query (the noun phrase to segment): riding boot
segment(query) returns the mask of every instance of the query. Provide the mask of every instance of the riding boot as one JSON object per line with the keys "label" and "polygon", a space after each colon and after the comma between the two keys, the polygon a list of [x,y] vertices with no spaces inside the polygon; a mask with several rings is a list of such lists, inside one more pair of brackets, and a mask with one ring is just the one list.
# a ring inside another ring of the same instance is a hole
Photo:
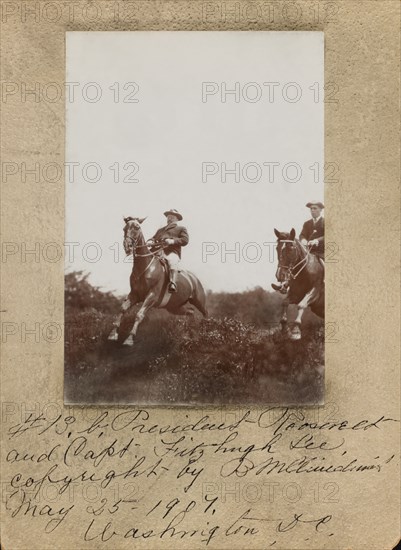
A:
{"label": "riding boot", "polygon": [[176,282],[177,276],[177,270],[175,269],[170,268],[170,278],[169,287],[168,289],[170,293],[173,293],[177,291],[177,286]]}

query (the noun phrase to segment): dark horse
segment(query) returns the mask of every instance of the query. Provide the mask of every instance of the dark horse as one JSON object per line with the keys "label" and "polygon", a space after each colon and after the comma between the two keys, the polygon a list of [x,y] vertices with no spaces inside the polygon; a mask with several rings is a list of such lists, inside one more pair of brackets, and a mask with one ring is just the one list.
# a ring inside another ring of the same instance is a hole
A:
{"label": "dark horse", "polygon": [[[160,253],[156,252],[147,245],[142,232],[141,225],[145,218],[141,219],[128,217],[124,219],[125,224],[123,246],[127,255],[133,255],[133,266],[130,278],[131,291],[122,306],[122,311],[115,323],[115,327],[109,339],[116,339],[120,343],[133,343],[139,325],[144,318],[148,310],[152,308],[164,308],[171,313],[180,315],[190,313],[188,304],[195,306],[205,317],[207,316],[205,291],[196,276],[187,271],[179,271],[177,279],[177,291],[172,294],[167,291],[168,277],[165,264],[162,259]],[[142,304],[136,315],[132,328],[129,332],[121,329],[122,324],[127,325],[124,321],[129,314],[132,307],[142,301]]]}
{"label": "dark horse", "polygon": [[298,312],[293,329],[290,332],[290,339],[297,340],[301,338],[301,331],[300,327],[303,314],[305,310],[308,306],[319,317],[324,318],[324,268],[318,257],[305,248],[299,240],[295,238],[295,231],[293,228],[290,233],[280,232],[274,229],[277,239],[278,266],[276,276],[279,282],[287,283],[289,289],[283,304],[283,309],[281,321],[282,329],[287,331],[287,310],[289,304],[297,304],[298,308]]}

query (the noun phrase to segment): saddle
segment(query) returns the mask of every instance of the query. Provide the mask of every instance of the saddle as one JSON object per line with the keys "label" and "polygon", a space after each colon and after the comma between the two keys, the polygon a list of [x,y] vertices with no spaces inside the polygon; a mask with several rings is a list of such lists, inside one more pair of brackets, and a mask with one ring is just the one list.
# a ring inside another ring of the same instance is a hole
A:
{"label": "saddle", "polygon": [[318,262],[321,266],[323,270],[323,283],[325,280],[325,266],[324,255],[323,257],[321,253],[314,253],[314,255],[316,258]]}
{"label": "saddle", "polygon": [[318,254],[314,254],[314,255],[317,259],[319,263],[322,267],[325,272],[325,265],[324,258],[321,254],[317,253]]}
{"label": "saddle", "polygon": [[[159,256],[159,259],[165,271],[167,276],[167,280],[169,280],[170,274],[170,267],[168,262],[165,257],[161,256]],[[178,274],[179,273],[183,270],[180,269],[177,269]]]}
{"label": "saddle", "polygon": [[159,256],[159,259],[167,275],[167,278],[169,278],[169,274],[170,270],[169,265],[165,257],[161,256]]}
{"label": "saddle", "polygon": [[[171,293],[168,289],[169,284],[170,280],[170,270],[169,265],[166,259],[162,257],[158,257],[165,272],[164,280],[160,294],[157,302],[155,307],[165,307],[168,303],[175,293]],[[184,270],[178,269],[177,272],[182,274],[189,283],[191,287],[191,296],[193,291],[193,286],[191,281],[188,275]]]}

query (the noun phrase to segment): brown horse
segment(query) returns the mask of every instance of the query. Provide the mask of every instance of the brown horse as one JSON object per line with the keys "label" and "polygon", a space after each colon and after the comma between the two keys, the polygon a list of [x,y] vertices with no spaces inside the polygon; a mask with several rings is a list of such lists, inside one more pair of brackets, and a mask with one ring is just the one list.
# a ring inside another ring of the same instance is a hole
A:
{"label": "brown horse", "polygon": [[[123,246],[127,255],[133,255],[133,266],[130,278],[131,291],[122,306],[122,310],[115,323],[115,327],[109,339],[116,340],[121,344],[125,342],[132,344],[137,333],[138,327],[144,318],[148,310],[152,308],[164,308],[171,313],[181,315],[190,313],[188,305],[194,305],[205,317],[207,316],[205,291],[196,276],[189,272],[182,270],[178,272],[177,283],[177,291],[173,293],[168,293],[168,276],[166,266],[161,256],[162,243],[158,244],[159,253],[155,248],[147,245],[142,232],[141,225],[145,218],[141,219],[128,217],[124,219],[125,224]],[[122,324],[126,325],[125,320],[129,315],[131,308],[142,301],[142,304],[135,317],[132,329],[128,332],[120,328]]]}
{"label": "brown horse", "polygon": [[288,293],[283,302],[283,309],[281,321],[282,329],[287,332],[287,310],[289,304],[297,304],[298,312],[293,329],[289,332],[291,340],[299,340],[301,336],[301,322],[304,311],[308,306],[319,317],[324,318],[324,268],[317,256],[310,252],[295,236],[295,232],[293,228],[290,233],[280,232],[274,229],[277,239],[278,266],[276,276],[279,281],[288,284]]}

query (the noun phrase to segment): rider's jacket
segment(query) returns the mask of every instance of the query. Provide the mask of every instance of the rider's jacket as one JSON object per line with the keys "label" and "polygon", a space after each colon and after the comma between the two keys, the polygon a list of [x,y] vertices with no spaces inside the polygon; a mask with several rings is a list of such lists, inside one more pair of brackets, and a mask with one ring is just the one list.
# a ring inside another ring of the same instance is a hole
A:
{"label": "rider's jacket", "polygon": [[168,255],[173,252],[177,254],[181,259],[181,247],[187,245],[189,241],[189,237],[186,227],[181,226],[174,222],[163,227],[158,230],[152,238],[153,241],[158,242],[162,241],[167,238],[174,239],[174,244],[168,246],[164,249],[164,253]]}
{"label": "rider's jacket", "polygon": [[319,255],[324,256],[324,219],[322,216],[315,224],[313,219],[310,219],[303,224],[303,227],[299,237],[301,240],[306,238],[307,242],[316,238],[319,242],[318,246],[313,248],[311,251]]}

